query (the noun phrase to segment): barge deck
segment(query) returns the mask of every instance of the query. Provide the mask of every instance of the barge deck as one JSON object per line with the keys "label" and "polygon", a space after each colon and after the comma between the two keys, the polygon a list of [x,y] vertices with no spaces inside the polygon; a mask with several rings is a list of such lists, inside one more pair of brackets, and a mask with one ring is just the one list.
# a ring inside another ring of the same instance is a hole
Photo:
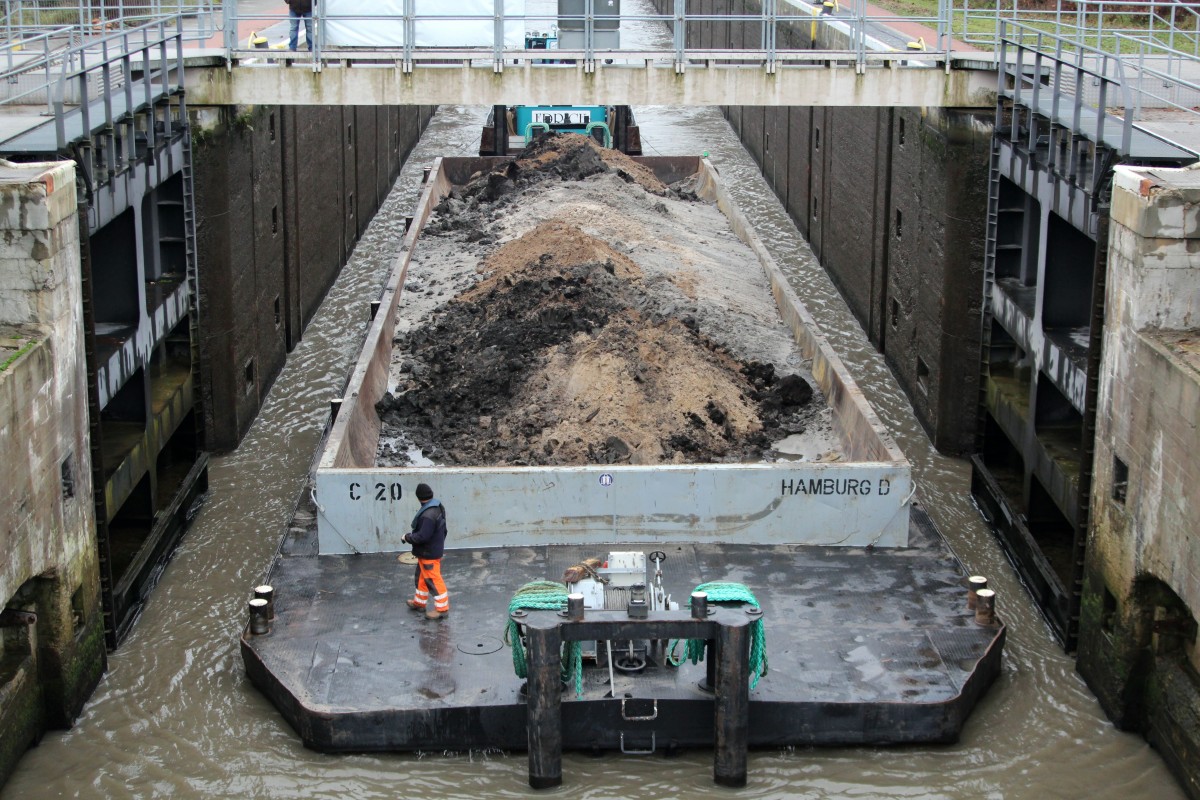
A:
{"label": "barge deck", "polygon": [[[508,599],[526,581],[554,576],[595,551],[595,547],[558,545],[448,550],[442,566],[451,591],[452,612],[442,621],[428,621],[403,605],[412,590],[412,568],[398,563],[394,553],[318,557],[309,534],[289,538],[271,572],[276,616],[270,634],[242,637],[241,648],[251,681],[272,700],[309,748],[321,751],[523,749],[527,748],[525,682],[515,676],[509,647],[502,643]],[[977,625],[966,606],[965,574],[919,506],[912,511],[908,547],[871,549],[798,545],[646,544],[644,550],[664,550],[663,583],[678,599],[706,580],[734,580],[751,587],[763,607],[770,669],[750,695],[749,746],[885,744],[956,741],[973,706],[999,673],[1005,627]],[[713,745],[713,696],[700,688],[705,664],[662,667],[652,661],[641,675],[616,674],[616,699],[609,697],[608,670],[586,667],[582,698],[569,686],[562,693],[563,746],[568,749],[640,750]],[[657,720],[624,719],[621,699],[657,701]]]}

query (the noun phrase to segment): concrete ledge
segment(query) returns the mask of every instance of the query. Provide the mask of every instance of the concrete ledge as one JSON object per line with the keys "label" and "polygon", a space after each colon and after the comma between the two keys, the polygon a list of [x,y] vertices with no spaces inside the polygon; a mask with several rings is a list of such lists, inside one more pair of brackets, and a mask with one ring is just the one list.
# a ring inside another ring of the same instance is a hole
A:
{"label": "concrete ledge", "polygon": [[1133,167],[1118,165],[1114,170],[1114,180],[1111,219],[1139,235],[1151,239],[1200,239],[1200,170],[1163,168]]}
{"label": "concrete ledge", "polygon": [[[650,54],[660,60],[641,60],[634,64],[597,64],[594,72],[585,72],[584,65],[515,65],[494,73],[489,56],[455,64],[418,66],[408,74],[400,69],[401,50],[380,54],[338,54],[345,60],[322,63],[318,72],[311,62],[238,62],[231,67],[188,61],[185,84],[189,105],[275,104],[280,105],[417,105],[449,103],[490,105],[517,102],[551,102],[567,96],[583,104],[678,105],[724,105],[962,107],[992,108],[995,103],[995,69],[978,69],[978,60],[952,60],[950,70],[922,65],[871,64],[862,74],[849,65],[836,66],[838,59],[852,59],[852,53],[804,53],[808,63],[781,63],[773,74],[760,65],[688,63],[680,75],[663,53]],[[738,54],[714,54],[729,58]]]}

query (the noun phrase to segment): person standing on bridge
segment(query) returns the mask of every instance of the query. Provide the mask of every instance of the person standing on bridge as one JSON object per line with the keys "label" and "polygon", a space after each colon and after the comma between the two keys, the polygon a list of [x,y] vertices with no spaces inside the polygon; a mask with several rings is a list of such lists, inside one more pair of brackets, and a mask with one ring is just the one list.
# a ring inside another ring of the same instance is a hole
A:
{"label": "person standing on bridge", "polygon": [[303,18],[307,48],[311,52],[313,48],[312,13],[313,0],[286,0],[289,10],[289,51],[297,51],[299,24]]}
{"label": "person standing on bridge", "polygon": [[[432,488],[421,482],[416,488],[416,496],[421,506],[412,522],[412,531],[403,537],[403,541],[413,546],[413,554],[418,559],[415,592],[413,598],[406,602],[411,609],[424,611],[426,619],[437,620],[449,613],[449,594],[441,574],[441,563],[447,531],[445,510],[440,501],[434,498]],[[427,607],[432,592],[434,604],[432,608]]]}

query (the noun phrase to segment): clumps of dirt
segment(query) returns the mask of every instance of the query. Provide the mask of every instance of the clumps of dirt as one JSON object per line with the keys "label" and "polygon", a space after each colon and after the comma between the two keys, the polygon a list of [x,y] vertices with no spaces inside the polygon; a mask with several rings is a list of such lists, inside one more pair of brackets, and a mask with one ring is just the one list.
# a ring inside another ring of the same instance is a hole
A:
{"label": "clumps of dirt", "polygon": [[628,257],[614,250],[610,246],[573,225],[560,221],[553,220],[540,224],[530,232],[501,246],[481,264],[480,269],[488,276],[459,296],[464,302],[495,293],[499,284],[510,286],[526,277],[532,265],[536,265],[538,275],[542,281],[558,277],[580,265],[602,264],[609,273],[622,281],[639,280],[643,277],[641,268]]}
{"label": "clumps of dirt", "polygon": [[466,242],[494,243],[494,238],[487,230],[487,226],[525,191],[543,182],[554,180],[562,182],[580,181],[597,174],[613,173],[626,182],[637,185],[650,194],[695,200],[694,193],[681,189],[672,189],[659,180],[650,170],[619,151],[603,148],[589,137],[577,134],[539,135],[518,157],[489,172],[476,174],[465,186],[454,188],[436,207],[437,216],[426,227],[424,232],[435,235],[458,231],[464,232]]}
{"label": "clumps of dirt", "polygon": [[[740,360],[730,347],[705,336],[693,315],[679,315],[681,291],[672,281],[648,280],[638,261],[564,219],[543,221],[498,247],[488,248],[478,268],[484,276],[395,341],[401,359],[397,388],[376,404],[387,435],[401,438],[441,465],[545,465],[699,463],[760,461],[773,441],[805,430],[817,414],[810,385],[800,374],[777,376],[774,364]],[[483,237],[471,239],[474,230],[484,230],[515,191],[558,176],[570,181],[612,171],[607,162],[629,161],[624,155],[601,150],[585,137],[552,135],[497,171],[480,176],[442,204],[424,233],[439,232],[487,246]],[[638,176],[633,162],[617,167],[633,177],[611,184],[639,194],[650,192],[677,202],[654,176]],[[406,462],[403,454],[380,452],[381,466]]]}

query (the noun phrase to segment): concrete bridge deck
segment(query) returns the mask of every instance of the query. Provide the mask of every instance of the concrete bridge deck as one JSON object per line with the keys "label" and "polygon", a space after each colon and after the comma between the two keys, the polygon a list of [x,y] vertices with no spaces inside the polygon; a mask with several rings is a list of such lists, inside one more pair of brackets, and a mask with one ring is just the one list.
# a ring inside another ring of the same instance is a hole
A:
{"label": "concrete bridge deck", "polygon": [[266,56],[256,60],[240,61],[228,68],[223,53],[198,53],[187,57],[186,93],[192,105],[220,105],[268,103],[284,105],[457,104],[497,104],[570,102],[600,104],[709,106],[714,105],[964,107],[992,107],[995,103],[995,65],[977,53],[954,58],[936,67],[900,66],[894,52],[890,61],[871,62],[865,71],[855,69],[849,53],[816,50],[780,63],[770,73],[763,64],[735,64],[738,59],[762,58],[756,51],[689,52],[689,63],[681,73],[673,63],[660,61],[662,53],[620,53],[622,64],[519,64],[496,73],[491,62],[460,53],[460,63],[419,66],[406,73],[395,52],[385,61],[381,53],[357,54],[338,61],[325,61],[318,72],[309,64],[286,65],[282,57]]}

